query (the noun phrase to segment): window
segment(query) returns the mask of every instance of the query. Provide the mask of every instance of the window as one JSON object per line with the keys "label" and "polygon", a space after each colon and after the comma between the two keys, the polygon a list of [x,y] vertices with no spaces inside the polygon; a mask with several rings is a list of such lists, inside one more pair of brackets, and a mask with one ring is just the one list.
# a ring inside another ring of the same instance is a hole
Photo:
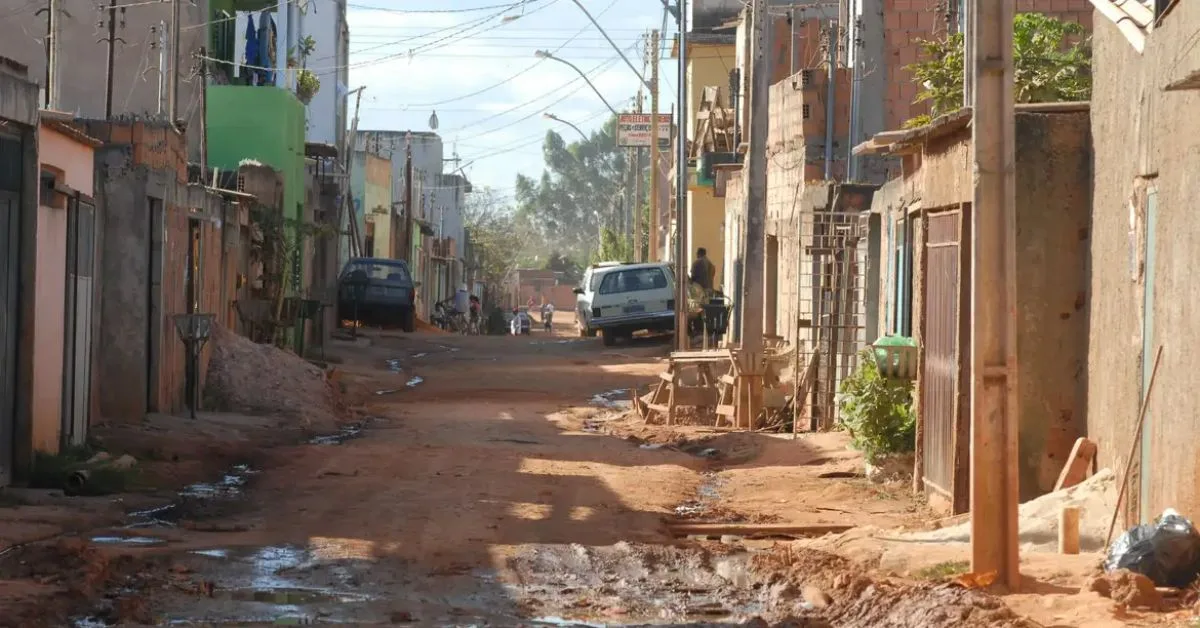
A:
{"label": "window", "polygon": [[806,69],[801,71],[801,87],[807,87],[811,85],[812,79],[813,74],[811,70]]}
{"label": "window", "polygon": [[399,263],[388,263],[359,261],[348,264],[345,271],[346,274],[358,271],[364,271],[369,279],[392,281],[409,281],[410,277],[406,265]]}
{"label": "window", "polygon": [[809,119],[811,114],[811,106],[808,104],[802,104],[802,119]]}
{"label": "window", "polygon": [[913,275],[912,225],[910,220],[902,220],[896,226],[896,241],[893,253],[893,267],[895,271],[894,298],[892,304],[892,333],[910,338],[912,334],[912,297]]}
{"label": "window", "polygon": [[599,294],[611,294],[652,290],[666,288],[668,284],[667,279],[661,268],[652,267],[646,268],[616,271],[604,275],[599,288]]}

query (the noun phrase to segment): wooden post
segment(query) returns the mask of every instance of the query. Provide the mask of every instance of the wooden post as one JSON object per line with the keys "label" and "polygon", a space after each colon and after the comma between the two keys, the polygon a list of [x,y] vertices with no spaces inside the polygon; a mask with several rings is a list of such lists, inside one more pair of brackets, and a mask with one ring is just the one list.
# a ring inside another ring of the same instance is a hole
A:
{"label": "wooden post", "polygon": [[660,157],[658,130],[659,80],[659,30],[652,30],[650,38],[650,62],[651,66],[650,87],[650,110],[652,117],[651,129],[650,162],[650,202],[648,240],[648,255],[650,261],[660,261],[659,250],[659,223]]}
{"label": "wooden post", "polygon": [[405,178],[405,206],[404,241],[404,251],[397,257],[410,263],[410,273],[415,261],[411,259],[413,222],[415,218],[413,192],[412,138],[411,133],[406,133],[406,145]]}
{"label": "wooden post", "polygon": [[972,572],[978,573],[996,572],[999,581],[1014,592],[1020,585],[1018,538],[1018,434],[1016,360],[1015,207],[1013,73],[1013,38],[1014,0],[972,0],[969,12],[974,21],[969,36],[974,44],[966,73],[973,78],[973,153],[975,184],[972,224],[974,261],[972,268],[971,505]]}
{"label": "wooden post", "polygon": [[675,336],[677,351],[687,351],[689,344],[687,325],[688,303],[688,239],[687,235],[688,175],[688,132],[687,86],[688,73],[687,32],[687,0],[678,0],[679,18],[678,51],[678,105],[677,109],[675,173],[676,177],[676,242],[675,250],[676,284]]}
{"label": "wooden post", "polygon": [[1080,514],[1080,508],[1072,506],[1065,506],[1060,511],[1058,537],[1058,548],[1060,554],[1074,555],[1079,554],[1080,548],[1079,528]]}

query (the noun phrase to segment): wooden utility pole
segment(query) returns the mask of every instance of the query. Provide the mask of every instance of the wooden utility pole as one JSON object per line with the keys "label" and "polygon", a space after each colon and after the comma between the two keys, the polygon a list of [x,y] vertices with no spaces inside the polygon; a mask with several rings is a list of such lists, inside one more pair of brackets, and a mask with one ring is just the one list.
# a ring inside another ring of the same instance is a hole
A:
{"label": "wooden utility pole", "polygon": [[[100,41],[107,42],[105,109],[105,119],[112,119],[114,81],[114,69],[115,47],[116,42],[127,43],[122,39],[116,36],[117,21],[116,16],[118,9],[116,0],[110,0],[108,9],[107,30],[108,36]],[[124,27],[125,23],[124,18],[125,8],[121,7],[121,26]]]}
{"label": "wooden utility pole", "polygon": [[171,49],[170,56],[170,79],[168,105],[168,113],[172,125],[179,117],[179,94],[180,72],[179,64],[181,23],[180,14],[180,0],[168,0],[172,3],[171,22],[169,28],[169,33]]}
{"label": "wooden utility pole", "polygon": [[975,169],[974,202],[970,217],[973,245],[971,296],[972,309],[971,464],[971,508],[972,572],[997,574],[998,581],[1014,592],[1020,585],[1018,541],[1018,449],[1016,313],[1015,255],[1016,251],[1013,34],[1014,0],[971,0],[973,27],[967,38],[975,40],[965,73],[973,79],[973,157]]}
{"label": "wooden utility pole", "polygon": [[[688,251],[687,214],[688,162],[689,155],[687,133],[687,76],[687,34],[688,30],[686,0],[678,0],[679,18],[677,100],[678,122],[676,126],[675,191],[676,240],[675,244],[676,296],[675,336],[677,350],[684,351],[688,349],[689,343],[687,326],[688,316]],[[651,128],[658,128],[656,123]]]}
{"label": "wooden utility pole", "polygon": [[658,130],[659,90],[659,30],[652,30],[650,38],[650,62],[651,66],[650,87],[650,110],[652,118],[650,140],[650,203],[648,237],[648,252],[650,261],[660,261],[659,248],[659,198],[661,169]]}
{"label": "wooden utility pole", "polygon": [[766,197],[767,187],[767,147],[769,127],[769,85],[770,77],[767,58],[769,47],[768,15],[765,0],[754,0],[749,10],[752,29],[750,58],[751,63],[750,121],[747,172],[747,191],[745,204],[746,226],[744,246],[745,254],[745,280],[741,337],[742,381],[738,383],[743,392],[738,398],[746,403],[738,404],[739,424],[749,426],[757,416],[762,404],[761,362],[763,353]]}
{"label": "wooden utility pole", "polygon": [[413,189],[412,136],[410,131],[405,137],[406,147],[405,176],[405,201],[404,250],[401,258],[410,263],[410,271],[413,260],[411,258],[412,244],[412,229],[415,216],[413,205]]}

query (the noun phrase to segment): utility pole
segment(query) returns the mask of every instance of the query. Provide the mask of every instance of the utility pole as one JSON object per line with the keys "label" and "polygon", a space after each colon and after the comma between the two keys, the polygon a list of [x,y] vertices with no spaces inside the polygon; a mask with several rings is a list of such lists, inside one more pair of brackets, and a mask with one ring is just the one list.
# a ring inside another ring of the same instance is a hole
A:
{"label": "utility pole", "polygon": [[[643,198],[643,186],[642,151],[641,147],[633,147],[633,154],[634,158],[633,164],[634,182],[634,201],[630,209],[631,218],[630,222],[633,232],[634,261],[639,263],[644,261],[642,250]],[[643,90],[639,88],[637,99],[637,111],[640,115],[643,111]],[[655,117],[651,114],[651,121],[652,127],[656,122]]]}
{"label": "utility pole", "polygon": [[839,28],[836,22],[831,21],[828,26],[826,35],[828,59],[827,78],[826,117],[824,179],[829,180],[833,179],[832,170],[834,157],[833,140],[835,125],[836,70],[838,54],[838,32]]}
{"label": "utility pole", "polygon": [[661,170],[658,130],[659,90],[659,30],[652,30],[650,38],[650,61],[651,65],[650,90],[650,110],[652,118],[651,130],[650,161],[650,203],[648,237],[648,253],[650,261],[659,261],[659,195]]}
{"label": "utility pole", "polygon": [[[127,43],[122,39],[116,36],[117,21],[116,16],[118,8],[116,0],[110,0],[109,6],[107,10],[108,14],[107,25],[108,36],[99,40],[107,43],[106,76],[105,109],[105,118],[111,120],[114,85],[114,68],[115,46],[116,42]],[[125,24],[125,8],[121,6],[120,10],[121,16],[120,25],[124,30]]]}
{"label": "utility pole", "polygon": [[675,247],[676,269],[676,300],[675,333],[677,350],[686,351],[689,345],[687,325],[688,317],[688,275],[687,200],[688,171],[687,110],[687,0],[678,0],[679,16],[679,51],[677,84],[678,94],[678,120],[676,132],[676,240]]}
{"label": "utility pole", "polygon": [[205,173],[208,166],[207,108],[207,86],[208,72],[207,47],[202,45],[199,49],[201,103],[199,127],[200,131],[200,160],[202,180],[206,178]]}
{"label": "utility pole", "polygon": [[59,61],[60,57],[59,36],[61,28],[61,14],[60,0],[48,0],[48,7],[38,10],[36,14],[47,13],[47,28],[45,41],[47,65],[43,98],[43,106],[52,110],[57,110],[60,97],[59,74]]}
{"label": "utility pole", "polygon": [[750,117],[747,177],[745,251],[745,279],[743,316],[741,322],[742,388],[746,393],[738,398],[746,401],[739,405],[739,417],[747,425],[757,417],[762,404],[761,363],[763,353],[766,197],[767,185],[767,148],[769,125],[769,87],[770,77],[767,56],[770,32],[765,0],[753,0],[750,17],[752,23]]}
{"label": "utility pole", "polygon": [[1016,327],[1017,323],[1015,185],[1015,147],[1013,43],[1014,0],[973,0],[969,4],[973,24],[966,41],[974,41],[965,74],[973,79],[973,156],[975,175],[974,202],[970,218],[972,232],[971,335],[971,518],[972,572],[997,574],[999,582],[1016,592],[1020,585],[1018,538],[1018,444]]}
{"label": "utility pole", "polygon": [[350,196],[350,184],[353,161],[353,155],[357,147],[357,128],[359,120],[359,109],[361,102],[361,97],[364,87],[360,86],[351,92],[356,94],[355,108],[350,130],[343,143],[343,166],[344,176],[340,184],[342,210],[348,215],[348,230],[350,235],[348,255],[352,257],[361,256],[363,246],[359,232],[357,218],[353,210],[353,206]]}
{"label": "utility pole", "polygon": [[404,228],[404,249],[402,259],[409,262],[411,268],[412,232],[412,226],[415,216],[413,205],[413,189],[412,136],[410,131],[406,136],[405,187],[405,208],[406,216]]}
{"label": "utility pole", "polygon": [[165,21],[160,21],[157,30],[157,46],[159,54],[158,75],[158,91],[157,114],[162,115],[167,106],[166,87],[166,74],[168,70],[167,61],[168,29]]}
{"label": "utility pole", "polygon": [[170,0],[172,5],[171,20],[169,28],[169,36],[171,41],[170,66],[170,78],[168,108],[169,119],[173,125],[178,118],[179,112],[179,96],[180,70],[179,66],[181,22],[180,15],[180,8],[181,0]]}

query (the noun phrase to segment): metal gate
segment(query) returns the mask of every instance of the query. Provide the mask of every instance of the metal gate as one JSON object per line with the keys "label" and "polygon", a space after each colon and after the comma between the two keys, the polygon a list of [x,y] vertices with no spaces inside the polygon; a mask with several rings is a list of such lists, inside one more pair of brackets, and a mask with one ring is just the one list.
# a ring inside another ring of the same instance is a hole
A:
{"label": "metal gate", "polygon": [[19,234],[22,184],[24,177],[22,139],[0,133],[0,486],[10,484],[14,450],[16,378],[16,354],[19,341],[18,314],[18,272],[20,259]]}
{"label": "metal gate", "polygon": [[72,198],[68,209],[67,228],[67,274],[64,340],[62,434],[63,445],[83,445],[86,440],[89,417],[90,399],[94,261],[95,205],[86,199]]}
{"label": "metal gate", "polygon": [[960,399],[962,377],[966,370],[962,362],[965,350],[963,317],[967,291],[963,289],[964,247],[964,210],[955,210],[928,214],[926,223],[924,313],[924,366],[921,374],[923,435],[924,469],[923,479],[926,490],[940,493],[950,501],[955,513],[965,512],[968,507],[968,488],[969,422]]}
{"label": "metal gate", "polygon": [[858,211],[833,211],[822,208],[798,211],[795,216],[798,238],[779,238],[780,258],[789,262],[782,265],[778,279],[780,295],[779,325],[789,327],[780,333],[790,342],[798,339],[795,366],[800,375],[802,389],[798,409],[802,422],[801,429],[829,429],[839,420],[837,392],[842,381],[854,372],[858,365],[859,352],[866,346],[865,283],[867,272],[867,255],[868,215]]}

